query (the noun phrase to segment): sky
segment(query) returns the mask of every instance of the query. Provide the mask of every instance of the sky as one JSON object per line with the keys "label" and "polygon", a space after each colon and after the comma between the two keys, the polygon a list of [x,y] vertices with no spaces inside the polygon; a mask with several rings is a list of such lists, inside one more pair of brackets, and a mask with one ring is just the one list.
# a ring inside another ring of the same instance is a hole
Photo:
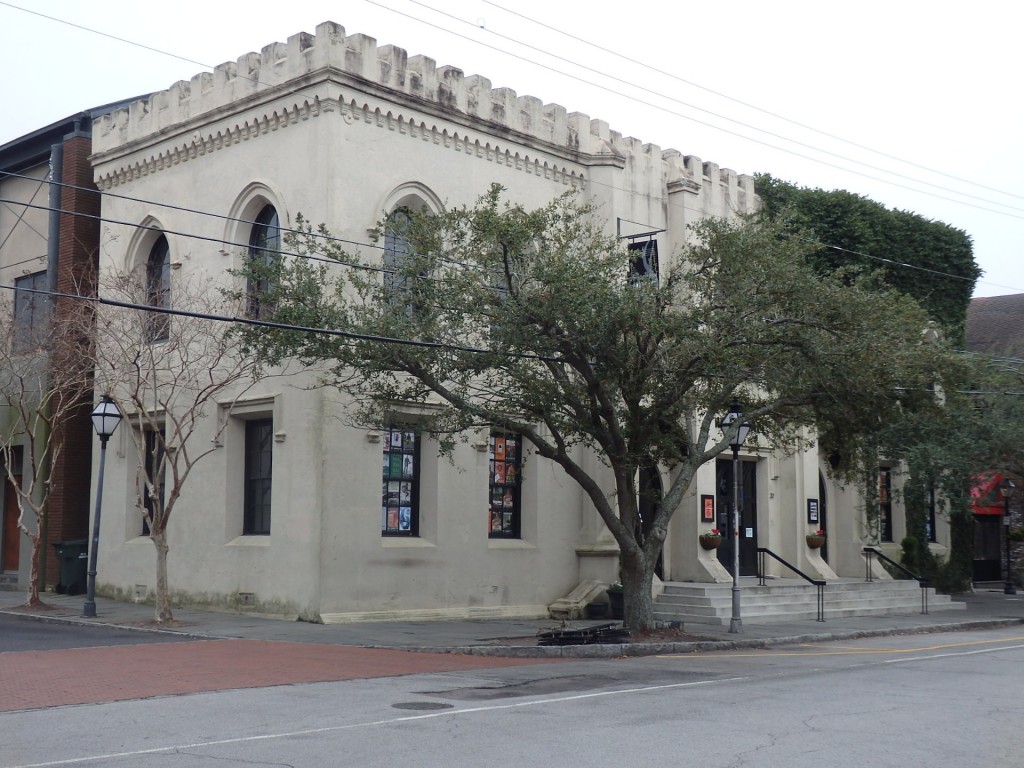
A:
{"label": "sky", "polygon": [[179,0],[170,6],[133,0],[0,0],[0,145],[83,110],[165,88],[204,71],[329,20],[377,40],[490,79],[495,85],[607,121],[615,131],[747,174],[766,172],[801,186],[849,190],[892,208],[910,211],[967,232],[983,274],[974,296],[1024,293],[1024,95],[1019,37],[1024,7],[1004,0],[866,0],[844,4],[809,0],[699,0],[640,0],[612,3],[601,0],[295,0],[285,3],[236,4]]}

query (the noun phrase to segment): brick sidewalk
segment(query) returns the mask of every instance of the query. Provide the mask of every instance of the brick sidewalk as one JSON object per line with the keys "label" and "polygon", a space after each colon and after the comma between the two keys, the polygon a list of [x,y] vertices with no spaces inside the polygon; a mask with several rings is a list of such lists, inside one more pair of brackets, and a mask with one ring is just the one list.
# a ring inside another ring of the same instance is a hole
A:
{"label": "brick sidewalk", "polygon": [[551,660],[470,656],[455,654],[434,654],[344,646],[229,639],[61,650],[0,653],[0,712],[223,690],[455,671],[546,663]]}

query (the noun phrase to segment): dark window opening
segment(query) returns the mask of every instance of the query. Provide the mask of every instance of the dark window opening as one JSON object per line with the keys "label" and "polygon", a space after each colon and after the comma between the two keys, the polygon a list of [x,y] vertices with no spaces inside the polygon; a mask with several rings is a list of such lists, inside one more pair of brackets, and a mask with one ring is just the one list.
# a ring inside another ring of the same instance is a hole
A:
{"label": "dark window opening", "polygon": [[[168,242],[165,236],[161,235],[151,249],[146,266],[146,304],[156,309],[170,309],[170,258]],[[170,315],[159,312],[149,312],[146,317],[146,337],[149,342],[166,341],[169,337]]]}
{"label": "dark window opening", "polygon": [[270,309],[267,305],[265,295],[272,287],[271,272],[279,255],[281,244],[280,222],[276,209],[271,205],[265,205],[255,219],[250,236],[248,253],[250,276],[247,287],[249,318],[266,317]]}
{"label": "dark window opening", "polygon": [[244,491],[244,512],[243,535],[269,535],[271,531],[271,512],[273,425],[273,419],[259,419],[245,422]]}
{"label": "dark window opening", "polygon": [[14,352],[23,352],[41,347],[47,339],[50,331],[51,310],[52,304],[50,296],[45,293],[48,289],[47,272],[44,271],[14,279],[14,333],[12,343]]}

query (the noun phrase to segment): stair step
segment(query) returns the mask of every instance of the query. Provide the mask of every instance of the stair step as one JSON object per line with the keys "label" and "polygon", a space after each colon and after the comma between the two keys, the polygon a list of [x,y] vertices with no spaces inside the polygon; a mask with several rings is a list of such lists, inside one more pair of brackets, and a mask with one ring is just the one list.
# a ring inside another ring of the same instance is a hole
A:
{"label": "stair step", "polygon": [[[917,582],[900,580],[867,582],[855,580],[829,582],[824,588],[824,618],[919,613],[921,609],[921,589]],[[793,620],[813,620],[817,618],[817,587],[794,579],[775,583],[742,586],[743,620],[752,623],[783,622]],[[655,601],[654,614],[657,620],[717,624],[730,622],[732,584],[673,583],[669,582]],[[966,604],[952,601],[948,595],[939,595],[929,588],[928,595],[929,612],[963,609]]]}

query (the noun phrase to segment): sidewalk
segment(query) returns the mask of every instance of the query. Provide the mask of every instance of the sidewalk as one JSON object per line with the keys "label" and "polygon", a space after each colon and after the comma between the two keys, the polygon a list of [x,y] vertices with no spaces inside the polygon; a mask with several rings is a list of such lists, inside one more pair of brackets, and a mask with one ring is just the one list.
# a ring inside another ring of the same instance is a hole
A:
{"label": "sidewalk", "polygon": [[[22,593],[0,593],[0,614],[71,624],[111,625],[142,631],[166,632],[200,638],[233,638],[495,656],[538,657],[604,657],[648,655],[813,642],[875,636],[978,629],[1024,624],[1024,595],[1003,595],[1001,585],[979,585],[975,593],[958,595],[954,599],[965,603],[965,610],[831,619],[825,622],[796,621],[761,624],[743,624],[741,634],[729,634],[727,626],[686,623],[686,641],[545,647],[536,646],[536,632],[563,626],[556,620],[459,620],[404,622],[382,622],[324,625],[249,615],[185,609],[175,609],[176,627],[154,628],[152,606],[96,598],[97,618],[80,618],[84,597],[46,593],[42,599],[54,609],[30,612],[16,607],[25,599]],[[570,623],[577,628],[605,622],[581,621]]]}

